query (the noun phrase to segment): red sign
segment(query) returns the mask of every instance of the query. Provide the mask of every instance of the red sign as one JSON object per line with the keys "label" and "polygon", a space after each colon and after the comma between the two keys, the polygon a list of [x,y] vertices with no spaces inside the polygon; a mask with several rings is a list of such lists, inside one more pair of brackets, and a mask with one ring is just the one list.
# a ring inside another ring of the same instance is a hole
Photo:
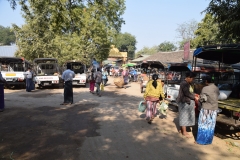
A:
{"label": "red sign", "polygon": [[190,46],[190,41],[189,41],[185,43],[184,46],[184,61],[188,61],[189,60]]}

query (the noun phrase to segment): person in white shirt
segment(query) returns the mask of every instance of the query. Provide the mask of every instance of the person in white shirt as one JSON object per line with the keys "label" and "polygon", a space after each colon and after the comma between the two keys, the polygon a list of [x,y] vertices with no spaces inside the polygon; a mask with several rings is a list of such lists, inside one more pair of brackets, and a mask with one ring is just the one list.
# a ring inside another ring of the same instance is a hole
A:
{"label": "person in white shirt", "polygon": [[30,66],[27,71],[24,73],[25,78],[26,82],[25,80],[26,84],[26,90],[27,92],[31,92],[32,88],[32,77],[33,79],[32,74]]}
{"label": "person in white shirt", "polygon": [[72,81],[75,76],[75,74],[71,69],[70,71],[71,67],[72,66],[67,66],[67,70],[64,71],[62,75],[62,79],[64,80],[64,102],[60,105],[65,105],[72,104],[73,102],[73,92]]}
{"label": "person in white shirt", "polygon": [[2,76],[1,71],[0,72],[0,82],[5,82],[5,81]]}

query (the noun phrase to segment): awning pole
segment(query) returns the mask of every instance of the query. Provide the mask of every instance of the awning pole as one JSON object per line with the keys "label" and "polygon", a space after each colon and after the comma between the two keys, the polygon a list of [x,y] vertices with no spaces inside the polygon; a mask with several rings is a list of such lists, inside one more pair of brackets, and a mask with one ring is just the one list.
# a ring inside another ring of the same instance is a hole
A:
{"label": "awning pole", "polygon": [[196,65],[197,57],[195,57],[194,64],[195,66],[193,68],[193,73],[196,69]]}

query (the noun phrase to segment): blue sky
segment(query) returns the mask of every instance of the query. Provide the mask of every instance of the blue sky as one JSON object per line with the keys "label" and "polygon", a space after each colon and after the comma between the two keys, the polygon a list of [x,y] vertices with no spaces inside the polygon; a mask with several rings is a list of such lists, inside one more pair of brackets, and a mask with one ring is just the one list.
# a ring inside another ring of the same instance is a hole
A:
{"label": "blue sky", "polygon": [[[135,36],[137,41],[137,50],[141,50],[144,46],[151,47],[157,45],[165,41],[169,41],[175,43],[179,41],[176,30],[179,24],[193,20],[200,22],[204,15],[200,13],[208,6],[210,0],[147,0],[126,0],[126,10],[123,16],[126,24],[122,26],[122,33],[127,32]],[[13,23],[20,25],[24,25],[24,20],[21,16],[21,11],[19,5],[16,10],[12,10],[8,1],[6,0],[0,0],[0,25],[5,26],[3,27],[9,26]]]}

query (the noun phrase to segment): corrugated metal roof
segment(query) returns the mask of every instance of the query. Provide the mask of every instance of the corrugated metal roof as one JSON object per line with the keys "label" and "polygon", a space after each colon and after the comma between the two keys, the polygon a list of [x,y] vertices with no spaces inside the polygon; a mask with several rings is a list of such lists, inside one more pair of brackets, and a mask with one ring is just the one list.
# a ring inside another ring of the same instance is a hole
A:
{"label": "corrugated metal roof", "polygon": [[0,56],[14,57],[14,55],[18,48],[16,45],[11,45],[13,46],[0,46]]}

